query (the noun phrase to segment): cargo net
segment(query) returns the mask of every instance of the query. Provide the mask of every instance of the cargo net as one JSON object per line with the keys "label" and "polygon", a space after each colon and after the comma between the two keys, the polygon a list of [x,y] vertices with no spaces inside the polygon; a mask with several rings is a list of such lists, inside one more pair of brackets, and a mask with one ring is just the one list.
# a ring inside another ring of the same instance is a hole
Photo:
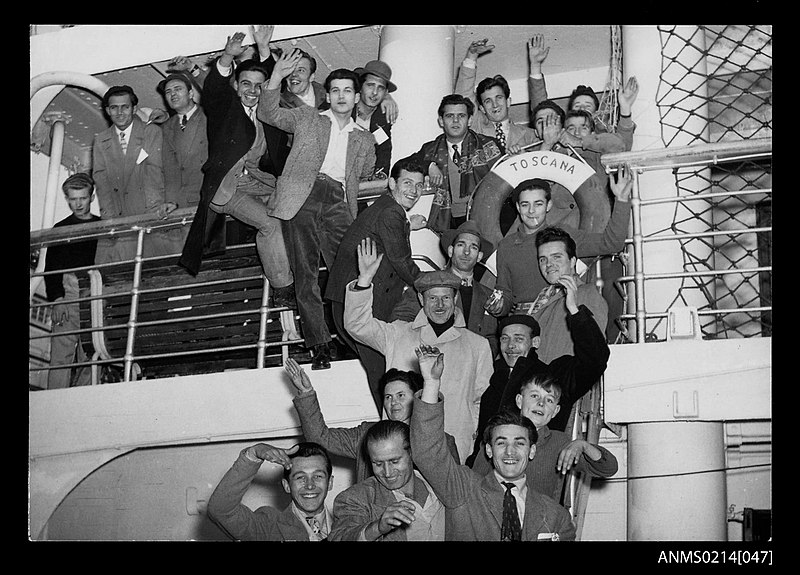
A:
{"label": "cargo net", "polygon": [[[725,234],[680,240],[684,273],[770,267],[769,271],[735,272],[684,278],[673,305],[692,305],[708,312],[700,316],[703,335],[706,339],[764,336],[771,336],[771,160],[767,160],[739,160],[707,166],[682,167],[673,169],[678,197],[700,194],[730,194],[703,200],[676,203],[671,232],[682,234],[768,228],[757,232]],[[675,27],[659,26],[662,46],[662,71],[656,100],[661,114],[662,139],[665,147],[772,137],[771,26],[709,26]],[[741,193],[748,190],[765,190],[761,193]]]}

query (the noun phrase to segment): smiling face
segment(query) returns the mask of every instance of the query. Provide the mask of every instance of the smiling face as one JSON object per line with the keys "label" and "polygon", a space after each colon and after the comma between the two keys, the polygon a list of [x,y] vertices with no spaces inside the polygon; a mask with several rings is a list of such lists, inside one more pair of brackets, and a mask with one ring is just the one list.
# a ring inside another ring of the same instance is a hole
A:
{"label": "smiling face", "polygon": [[243,105],[249,108],[257,106],[263,85],[266,80],[265,76],[262,72],[255,70],[246,70],[239,75],[238,81],[234,82],[234,87]]}
{"label": "smiling face", "polygon": [[535,189],[525,190],[520,193],[516,205],[517,210],[519,214],[523,232],[530,234],[536,232],[539,228],[543,226],[546,220],[546,215],[552,207],[552,201],[547,200],[545,190],[536,187]]}
{"label": "smiling face", "polygon": [[309,515],[313,515],[317,513],[323,508],[326,495],[333,487],[332,477],[327,473],[326,461],[324,457],[317,455],[307,457],[296,457],[292,459],[292,464],[288,479],[283,479],[282,484],[286,493],[290,494],[295,505]]}
{"label": "smiling face", "polygon": [[504,91],[500,86],[495,86],[483,92],[480,97],[480,108],[491,122],[501,122],[507,119],[509,110],[510,98],[506,98]]}
{"label": "smiling face", "polygon": [[495,469],[500,476],[509,481],[517,480],[524,474],[529,460],[533,459],[536,448],[535,444],[531,444],[528,430],[520,425],[507,424],[495,426],[491,434],[491,442],[485,445],[486,454],[492,462]]}
{"label": "smiling face", "polygon": [[563,241],[554,241],[541,244],[538,248],[538,262],[540,271],[545,280],[551,285],[555,284],[562,275],[575,275],[575,269],[577,258],[568,256],[566,246]]}
{"label": "smiling face", "polygon": [[425,314],[431,322],[438,324],[442,324],[446,322],[453,316],[455,305],[455,294],[454,289],[447,287],[432,287],[419,296],[421,304]]}
{"label": "smiling face", "polygon": [[499,340],[500,350],[501,354],[509,367],[513,367],[519,358],[527,356],[529,350],[533,347],[538,347],[539,336],[533,337],[531,327],[519,323],[507,325],[503,328]]}
{"label": "smiling face", "polygon": [[413,391],[406,381],[398,380],[387,382],[384,389],[383,402],[383,406],[386,412],[388,420],[399,421],[409,423],[411,416],[413,407]]}
{"label": "smiling face", "polygon": [[469,116],[466,104],[448,104],[444,106],[442,115],[438,119],[439,126],[443,129],[448,141],[456,143],[462,140],[466,134],[472,118]]}
{"label": "smiling face", "polygon": [[453,268],[466,273],[472,273],[478,260],[483,257],[483,252],[480,251],[481,242],[479,238],[472,234],[468,233],[460,233],[451,246],[448,247],[448,254],[451,259],[451,264]]}
{"label": "smiling face", "polygon": [[421,172],[412,172],[402,169],[397,179],[389,178],[389,188],[392,195],[396,202],[407,211],[413,208],[422,195],[423,188],[424,176]]}
{"label": "smiling face", "polygon": [[290,92],[299,95],[305,94],[308,90],[311,83],[314,80],[315,74],[311,72],[311,62],[308,58],[302,57],[298,62],[295,68],[289,76],[287,80],[287,87]]}
{"label": "smiling face", "polygon": [[393,433],[390,438],[368,441],[367,450],[374,474],[378,482],[390,490],[406,488],[413,477],[413,464],[410,450],[399,433]]}
{"label": "smiling face", "polygon": [[587,118],[577,117],[570,117],[566,118],[564,128],[566,132],[578,138],[582,139],[591,134],[591,129],[588,124]]}
{"label": "smiling face", "polygon": [[523,385],[515,399],[517,407],[520,408],[521,414],[531,420],[538,429],[548,424],[551,419],[560,411],[559,398],[552,389],[549,391],[534,383],[528,383],[527,385]]}
{"label": "smiling face", "polygon": [[189,111],[193,104],[193,90],[188,89],[185,83],[180,80],[174,79],[167,82],[164,88],[164,94],[168,105],[179,114],[181,114]]}
{"label": "smiling face", "polygon": [[108,104],[106,111],[114,125],[120,130],[124,130],[133,122],[133,117],[137,107],[132,104],[131,96],[128,94],[119,94],[109,97]]}

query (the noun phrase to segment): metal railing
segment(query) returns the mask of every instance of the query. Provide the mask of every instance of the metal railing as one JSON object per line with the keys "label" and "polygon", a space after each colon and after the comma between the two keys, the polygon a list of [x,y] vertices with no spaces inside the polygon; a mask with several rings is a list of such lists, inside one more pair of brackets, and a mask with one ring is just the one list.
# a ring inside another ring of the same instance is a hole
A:
{"label": "metal railing", "polygon": [[[603,156],[602,162],[609,173],[624,165],[630,166],[635,174],[632,195],[632,237],[626,241],[628,252],[628,274],[617,279],[617,286],[633,304],[620,320],[633,323],[637,343],[655,339],[653,330],[648,330],[648,320],[662,320],[668,316],[668,309],[651,310],[646,307],[646,285],[657,280],[672,279],[694,282],[682,285],[673,303],[678,304],[685,295],[682,291],[692,289],[700,291],[706,301],[698,306],[698,316],[718,318],[735,314],[758,314],[771,313],[771,294],[754,286],[760,305],[728,305],[731,293],[742,288],[741,284],[713,295],[705,282],[708,277],[718,280],[727,276],[741,276],[745,279],[767,277],[771,286],[772,265],[757,265],[761,262],[772,262],[768,246],[763,253],[752,247],[746,250],[745,256],[732,261],[729,267],[716,266],[714,257],[703,260],[693,256],[687,246],[691,242],[702,242],[712,256],[717,255],[727,244],[718,241],[725,237],[740,250],[745,250],[741,236],[754,236],[764,239],[763,245],[771,246],[771,225],[747,225],[740,216],[736,223],[739,227],[724,229],[712,219],[708,222],[708,211],[722,215],[716,220],[731,224],[729,200],[746,205],[752,211],[756,205],[755,199],[771,201],[772,187],[710,191],[720,187],[724,178],[712,180],[712,185],[696,193],[687,193],[679,187],[674,197],[647,199],[642,197],[639,178],[643,172],[658,170],[670,170],[677,176],[681,170],[743,170],[742,166],[757,165],[760,171],[771,171],[772,142],[770,137],[736,142],[701,144],[650,151],[609,154]],[[649,230],[643,226],[643,214],[648,208],[668,204],[683,206],[697,201],[707,203],[703,218],[690,218],[696,227],[709,227],[705,230],[687,231],[679,229],[677,216],[665,229]],[[684,270],[645,273],[644,245],[658,242],[678,242],[684,258]],[[702,335],[707,338],[721,337],[721,330],[706,326]],[[739,331],[738,336],[760,335],[772,325],[764,325],[761,330]],[[754,185],[745,181],[745,187]]]}

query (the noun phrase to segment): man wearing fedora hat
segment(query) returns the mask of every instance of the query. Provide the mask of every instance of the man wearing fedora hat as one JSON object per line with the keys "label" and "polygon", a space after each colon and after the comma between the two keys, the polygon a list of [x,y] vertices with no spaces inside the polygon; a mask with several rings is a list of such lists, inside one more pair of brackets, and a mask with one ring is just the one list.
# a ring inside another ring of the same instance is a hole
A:
{"label": "man wearing fedora hat", "polygon": [[[456,303],[461,310],[466,322],[466,328],[488,339],[493,358],[498,353],[497,333],[497,319],[484,309],[484,305],[493,291],[480,283],[474,271],[479,261],[484,261],[494,250],[493,244],[483,237],[479,228],[474,221],[468,220],[455,229],[444,230],[440,238],[440,247],[450,260],[444,271],[451,271],[460,281]],[[390,322],[399,319],[406,321],[412,321],[421,308],[416,292],[409,287],[392,311]]]}
{"label": "man wearing fedora hat", "polygon": [[454,303],[461,281],[454,273],[444,270],[421,273],[414,283],[422,308],[412,322],[396,321],[389,323],[375,318],[372,311],[373,280],[384,256],[378,253],[373,241],[367,236],[358,247],[359,277],[347,285],[345,296],[344,324],[346,329],[355,340],[372,347],[386,357],[386,369],[419,370],[415,349],[421,345],[436,346],[450,357],[459,359],[448,364],[442,376],[442,390],[448,403],[444,430],[454,436],[461,463],[471,451],[478,420],[481,394],[488,387],[492,361],[490,347],[486,339],[467,329],[463,314]]}
{"label": "man wearing fedora hat", "polygon": [[384,176],[388,176],[391,163],[392,144],[391,139],[391,124],[394,118],[388,117],[382,106],[383,102],[394,102],[388,95],[397,89],[396,85],[391,82],[392,71],[389,65],[379,60],[369,61],[364,67],[355,68],[354,72],[359,75],[361,82],[360,99],[353,111],[353,118],[358,124],[367,129],[373,134],[376,142],[376,155],[375,174],[381,172]]}

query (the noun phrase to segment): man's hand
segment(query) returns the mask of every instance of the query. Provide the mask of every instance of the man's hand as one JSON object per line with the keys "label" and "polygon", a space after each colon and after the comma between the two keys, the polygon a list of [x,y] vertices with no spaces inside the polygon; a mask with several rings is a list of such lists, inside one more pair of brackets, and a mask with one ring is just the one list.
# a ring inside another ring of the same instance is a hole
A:
{"label": "man's hand", "polygon": [[484,308],[489,314],[497,318],[502,311],[503,305],[503,295],[499,295],[501,296],[494,302],[489,305],[485,305]]}
{"label": "man's hand", "polygon": [[495,46],[492,44],[488,44],[488,38],[484,38],[484,39],[471,42],[469,46],[467,51],[466,58],[476,61],[479,56],[492,50]]}
{"label": "man's hand", "polygon": [[424,215],[420,214],[412,214],[409,218],[410,224],[410,228],[412,231],[422,229],[427,226],[427,219]]}
{"label": "man's hand", "polygon": [[444,177],[438,165],[432,162],[429,166],[428,172],[428,176],[430,185],[438,187],[442,185],[444,181]]}
{"label": "man's hand", "polygon": [[629,116],[631,114],[632,106],[638,94],[639,89],[638,82],[635,76],[631,76],[627,81],[622,91],[618,93],[619,109],[621,115]]}
{"label": "man's hand", "polygon": [[561,144],[566,147],[583,148],[583,144],[582,139],[564,130],[561,134],[558,141]]}
{"label": "man's hand", "polygon": [[379,519],[377,525],[377,529],[381,535],[385,535],[397,528],[402,526],[411,524],[415,518],[415,509],[413,505],[406,501],[397,501],[387,506],[387,507]]}
{"label": "man's hand", "polygon": [[549,53],[550,48],[545,45],[544,36],[543,34],[535,34],[528,43],[528,51],[531,75],[536,74],[541,74],[541,70],[542,64],[547,57]]}
{"label": "man's hand", "polygon": [[269,46],[274,30],[274,25],[250,25],[249,28],[252,36],[256,43],[259,52],[259,56],[262,61],[268,57],[270,53]]}
{"label": "man's hand", "polygon": [[390,124],[394,124],[399,116],[399,109],[397,103],[391,96],[388,92],[387,92],[380,105],[381,109],[385,116],[387,120]]}
{"label": "man's hand", "polygon": [[423,344],[414,349],[418,360],[422,377],[426,380],[440,380],[443,372],[444,364],[444,354],[436,347]]}
{"label": "man's hand", "polygon": [[299,445],[296,445],[288,449],[283,449],[275,447],[265,443],[258,443],[248,448],[245,452],[245,456],[253,461],[257,460],[266,461],[280,465],[287,470],[291,468],[292,462],[289,456],[297,452]]}
{"label": "man's hand", "polygon": [[190,59],[184,56],[180,55],[172,58],[168,63],[166,71],[189,71],[193,68],[194,64]]}
{"label": "man's hand", "polygon": [[567,275],[563,275],[555,282],[564,288],[565,298],[565,304],[570,314],[573,315],[578,312],[577,295],[577,282],[574,276]]}
{"label": "man's hand", "polygon": [[565,474],[570,471],[570,469],[576,465],[583,454],[594,461],[599,460],[602,456],[602,452],[594,445],[584,440],[579,439],[575,439],[564,447],[559,454],[557,462],[557,469],[560,473]]}
{"label": "man's hand", "polygon": [[234,59],[245,51],[245,46],[241,45],[246,35],[242,32],[235,32],[232,36],[228,36],[225,48],[224,49],[224,55],[227,55]]}
{"label": "man's hand", "polygon": [[626,202],[630,201],[633,183],[633,177],[631,168],[627,165],[623,165],[618,168],[616,174],[610,174],[609,179],[609,183],[614,197],[619,201]]}
{"label": "man's hand", "polygon": [[297,393],[301,393],[314,390],[309,377],[304,370],[292,357],[287,358],[284,368],[286,372],[289,376],[294,386]]}
{"label": "man's hand", "polygon": [[560,125],[560,120],[556,114],[550,114],[544,118],[542,129],[542,138],[544,141],[541,150],[552,150],[553,147],[559,140],[563,131],[562,127]]}
{"label": "man's hand", "polygon": [[170,202],[165,202],[157,207],[155,212],[157,216],[161,219],[166,219],[171,212],[177,209],[177,204]]}
{"label": "man's hand", "polygon": [[291,74],[302,57],[302,52],[298,49],[294,49],[290,52],[284,52],[277,60],[267,86],[268,89],[276,89],[280,87],[282,80]]}
{"label": "man's hand", "polygon": [[370,286],[382,260],[384,254],[378,254],[376,244],[371,238],[367,237],[362,240],[357,248],[359,276],[357,282],[358,286],[366,288]]}

